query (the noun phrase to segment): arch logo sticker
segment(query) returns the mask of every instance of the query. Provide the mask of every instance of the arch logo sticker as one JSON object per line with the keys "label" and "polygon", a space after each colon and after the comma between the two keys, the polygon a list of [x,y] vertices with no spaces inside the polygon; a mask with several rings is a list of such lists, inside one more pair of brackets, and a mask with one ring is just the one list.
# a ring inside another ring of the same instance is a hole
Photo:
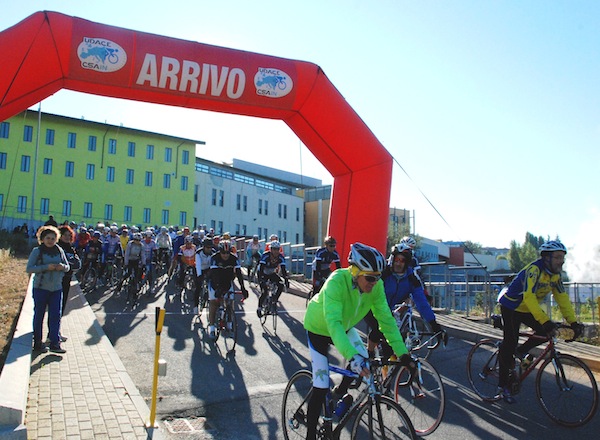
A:
{"label": "arch logo sticker", "polygon": [[122,68],[127,63],[127,55],[124,49],[119,45],[109,40],[97,38],[84,37],[77,50],[77,55],[81,62],[81,66],[85,69],[93,70],[104,73],[116,72]]}
{"label": "arch logo sticker", "polygon": [[291,92],[293,88],[293,82],[290,76],[283,71],[275,68],[265,68],[259,67],[257,73],[255,74],[254,81],[257,95],[273,98],[279,98],[285,96]]}

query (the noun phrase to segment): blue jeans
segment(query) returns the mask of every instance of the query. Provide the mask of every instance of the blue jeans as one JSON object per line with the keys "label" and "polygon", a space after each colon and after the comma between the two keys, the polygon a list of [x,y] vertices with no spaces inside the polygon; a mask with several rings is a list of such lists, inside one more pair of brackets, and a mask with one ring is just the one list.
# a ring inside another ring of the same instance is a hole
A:
{"label": "blue jeans", "polygon": [[53,291],[37,288],[33,288],[34,310],[33,325],[34,343],[42,343],[42,329],[44,316],[48,308],[48,317],[49,337],[52,345],[56,346],[60,345],[59,337],[62,301],[62,290]]}

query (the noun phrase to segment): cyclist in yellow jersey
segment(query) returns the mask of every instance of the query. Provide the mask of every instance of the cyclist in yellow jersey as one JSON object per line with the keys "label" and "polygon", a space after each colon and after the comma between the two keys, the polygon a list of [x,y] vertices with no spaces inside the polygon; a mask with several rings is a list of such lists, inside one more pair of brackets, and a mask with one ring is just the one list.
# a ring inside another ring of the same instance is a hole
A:
{"label": "cyclist in yellow jersey", "polygon": [[[312,363],[313,387],[307,410],[307,439],[315,439],[319,414],[329,388],[328,357],[327,357],[329,345],[334,345],[346,359],[350,361],[349,369],[363,377],[371,374],[366,367],[367,350],[354,326],[362,320],[370,310],[377,319],[382,333],[402,363],[412,369],[414,365],[394,319],[388,306],[381,278],[381,273],[385,266],[385,259],[378,250],[360,243],[353,243],[348,259],[350,267],[336,270],[330,275],[320,291],[309,302],[305,316],[304,326],[307,331],[309,349]],[[349,384],[347,380],[341,383],[334,392],[339,395],[343,395]]]}
{"label": "cyclist in yellow jersey", "polygon": [[552,294],[560,309],[562,315],[571,326],[574,331],[574,338],[579,337],[583,331],[583,325],[578,323],[569,297],[562,284],[561,273],[567,249],[560,241],[548,241],[540,246],[541,257],[524,268],[519,273],[507,288],[501,291],[498,298],[500,304],[503,321],[503,339],[499,352],[499,377],[498,392],[508,404],[517,402],[509,390],[510,372],[514,367],[513,355],[523,358],[534,347],[544,341],[531,338],[518,348],[519,328],[522,323],[532,328],[537,335],[550,335],[554,333],[556,326],[545,313],[541,305],[548,294]]}

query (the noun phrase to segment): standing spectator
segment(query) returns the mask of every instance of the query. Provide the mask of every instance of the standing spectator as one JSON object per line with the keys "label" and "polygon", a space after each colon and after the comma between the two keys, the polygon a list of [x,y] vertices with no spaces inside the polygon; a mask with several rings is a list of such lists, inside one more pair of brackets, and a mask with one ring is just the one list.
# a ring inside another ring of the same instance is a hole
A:
{"label": "standing spectator", "polygon": [[39,246],[33,249],[29,257],[26,272],[33,274],[34,317],[33,322],[34,344],[34,350],[41,352],[47,350],[42,341],[42,335],[43,319],[47,308],[48,314],[50,345],[50,351],[57,353],[67,353],[61,346],[59,340],[62,297],[62,282],[64,274],[70,271],[70,266],[63,250],[57,244],[59,233],[58,229],[52,226],[42,226],[37,233]]}
{"label": "standing spectator", "polygon": [[[60,233],[60,237],[58,241],[58,244],[63,250],[71,269],[63,275],[62,284],[62,296],[61,319],[64,313],[68,299],[70,288],[70,284],[74,271],[81,269],[81,261],[73,245],[75,233],[71,227],[67,225],[63,225],[58,228]],[[61,342],[65,342],[68,339],[61,333],[59,333],[59,338]]]}
{"label": "standing spectator", "polygon": [[58,227],[58,224],[54,218],[53,215],[50,215],[48,219],[45,223],[44,225],[47,226],[51,226]]}

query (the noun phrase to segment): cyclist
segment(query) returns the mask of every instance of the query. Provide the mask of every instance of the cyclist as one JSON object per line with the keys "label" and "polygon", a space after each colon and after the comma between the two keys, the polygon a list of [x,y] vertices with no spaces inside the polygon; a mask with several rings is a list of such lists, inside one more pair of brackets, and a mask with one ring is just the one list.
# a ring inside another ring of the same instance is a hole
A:
{"label": "cyclist", "polygon": [[187,234],[184,239],[184,245],[180,246],[178,251],[178,255],[180,262],[180,268],[179,275],[177,281],[177,286],[182,289],[186,270],[188,267],[192,267],[194,273],[194,277],[196,277],[195,261],[196,247],[193,242],[193,236]]}
{"label": "cyclist", "polygon": [[90,234],[85,226],[81,226],[77,235],[75,242],[75,247],[79,257],[81,260],[82,258],[87,245],[91,239],[91,235]]}
{"label": "cyclist", "polygon": [[[380,280],[385,264],[384,256],[376,249],[360,243],[353,243],[348,258],[349,268],[335,270],[327,280],[319,293],[309,302],[304,319],[304,327],[307,331],[309,349],[312,363],[313,387],[307,410],[307,439],[316,439],[316,428],[320,412],[329,388],[329,374],[328,351],[329,345],[333,344],[350,363],[349,368],[357,374],[367,377],[370,373],[366,366],[367,352],[355,327],[371,309],[378,320],[384,335],[403,365],[414,368],[413,364],[387,303],[383,286]],[[343,396],[350,382],[344,379],[334,392]]]}
{"label": "cyclist", "polygon": [[176,269],[180,262],[180,258],[179,251],[181,247],[185,244],[185,237],[190,236],[190,230],[187,226],[183,228],[182,233],[177,234],[176,238],[172,239],[173,251],[173,259],[171,265],[169,269],[169,278],[173,275]]}
{"label": "cyclist", "polygon": [[104,274],[107,264],[111,264],[115,259],[122,256],[123,254],[120,237],[117,234],[118,229],[116,226],[112,226],[109,233],[104,240],[102,248],[102,263],[99,275],[100,276]]}
{"label": "cyclist", "polygon": [[145,264],[144,255],[141,242],[142,237],[140,233],[136,231],[133,235],[131,240],[129,241],[125,250],[124,263],[126,272],[119,283],[117,290],[121,290],[125,278],[133,272],[135,276],[136,283],[139,283],[141,279],[141,267]]}
{"label": "cyclist", "polygon": [[503,340],[499,350],[499,377],[498,392],[508,404],[517,402],[510,392],[510,372],[514,367],[514,355],[520,358],[524,358],[530,349],[544,342],[533,338],[518,346],[520,324],[524,324],[533,329],[536,335],[552,335],[556,328],[556,324],[550,320],[541,305],[547,295],[551,293],[559,307],[562,315],[571,326],[574,332],[574,338],[579,337],[583,331],[583,325],[577,322],[574,310],[561,279],[561,273],[567,249],[560,241],[551,240],[541,245],[539,249],[541,257],[521,270],[509,286],[501,291],[498,298],[500,305],[503,322]]}
{"label": "cyclist", "polygon": [[[272,243],[274,241],[280,242],[278,236],[275,234],[271,234],[268,241],[265,246],[265,251],[263,252],[268,253],[270,250],[270,243]],[[280,248],[280,252],[282,256],[284,256],[284,252],[283,248]]]}
{"label": "cyclist", "polygon": [[337,240],[331,236],[327,236],[324,240],[324,246],[317,250],[315,257],[312,263],[313,293],[314,294],[318,293],[327,278],[332,272],[331,265],[335,264],[337,270],[341,268],[340,258],[336,248]]}
{"label": "cyclist", "polygon": [[102,248],[103,244],[101,240],[100,241],[101,233],[98,231],[94,231],[92,234],[92,239],[88,243],[85,249],[81,274],[81,278],[83,281],[86,272],[90,266],[96,267],[98,263],[100,257],[102,253]]}
{"label": "cyclist", "polygon": [[211,263],[211,258],[214,252],[212,239],[205,237],[202,242],[202,247],[196,251],[195,261],[196,265],[196,275],[197,273],[196,289],[194,295],[194,303],[193,314],[195,315],[199,313],[198,306],[199,308],[200,296],[203,282],[210,267]]}
{"label": "cyclist", "polygon": [[235,240],[233,240],[230,233],[229,232],[225,232],[222,237],[223,242],[224,241],[228,241],[230,244],[231,252],[236,255],[237,255],[237,249]]}
{"label": "cyclist", "polygon": [[210,269],[208,273],[209,291],[209,338],[215,338],[216,334],[216,315],[218,308],[218,299],[225,293],[232,289],[234,278],[238,280],[244,299],[248,298],[248,292],[245,287],[239,261],[236,255],[231,252],[231,247],[229,241],[222,241],[219,245],[219,252],[213,254],[211,258]]}
{"label": "cyclist", "polygon": [[[413,254],[411,248],[404,242],[393,246],[387,266],[383,271],[382,276],[387,303],[390,309],[403,302],[411,296],[422,318],[428,322],[434,334],[443,330],[436,320],[435,315],[426,299],[422,282],[418,274],[411,265]],[[373,351],[376,345],[382,341],[383,357],[389,357],[392,349],[385,343],[377,321],[370,311],[364,319],[371,330],[369,334],[369,352]],[[444,331],[440,338],[445,344],[447,341],[447,335]]]}
{"label": "cyclist", "polygon": [[252,240],[248,244],[246,248],[246,265],[248,269],[248,273],[249,275],[255,260],[257,266],[263,253],[262,245],[259,241],[259,235],[253,235]]}
{"label": "cyclist", "polygon": [[152,286],[154,270],[154,258],[156,254],[157,249],[157,245],[153,237],[153,232],[150,230],[146,230],[144,233],[144,238],[142,242],[142,250],[144,258],[144,267],[146,276],[148,280],[149,285]]}
{"label": "cyclist", "polygon": [[[289,289],[289,283],[284,256],[280,252],[281,246],[279,242],[274,240],[270,244],[270,248],[269,252],[265,251],[260,260],[258,268],[258,276],[261,293],[257,310],[258,318],[262,317],[262,305],[268,294],[267,287],[267,280],[274,282],[277,286],[277,290],[273,299],[273,304],[276,304],[283,290],[284,283]],[[277,273],[280,272],[281,276]]]}
{"label": "cyclist", "polygon": [[170,260],[170,256],[172,252],[173,247],[171,238],[165,226],[162,226],[159,233],[156,238],[156,242],[158,247],[157,256],[157,261],[165,261],[165,264],[168,265]]}

